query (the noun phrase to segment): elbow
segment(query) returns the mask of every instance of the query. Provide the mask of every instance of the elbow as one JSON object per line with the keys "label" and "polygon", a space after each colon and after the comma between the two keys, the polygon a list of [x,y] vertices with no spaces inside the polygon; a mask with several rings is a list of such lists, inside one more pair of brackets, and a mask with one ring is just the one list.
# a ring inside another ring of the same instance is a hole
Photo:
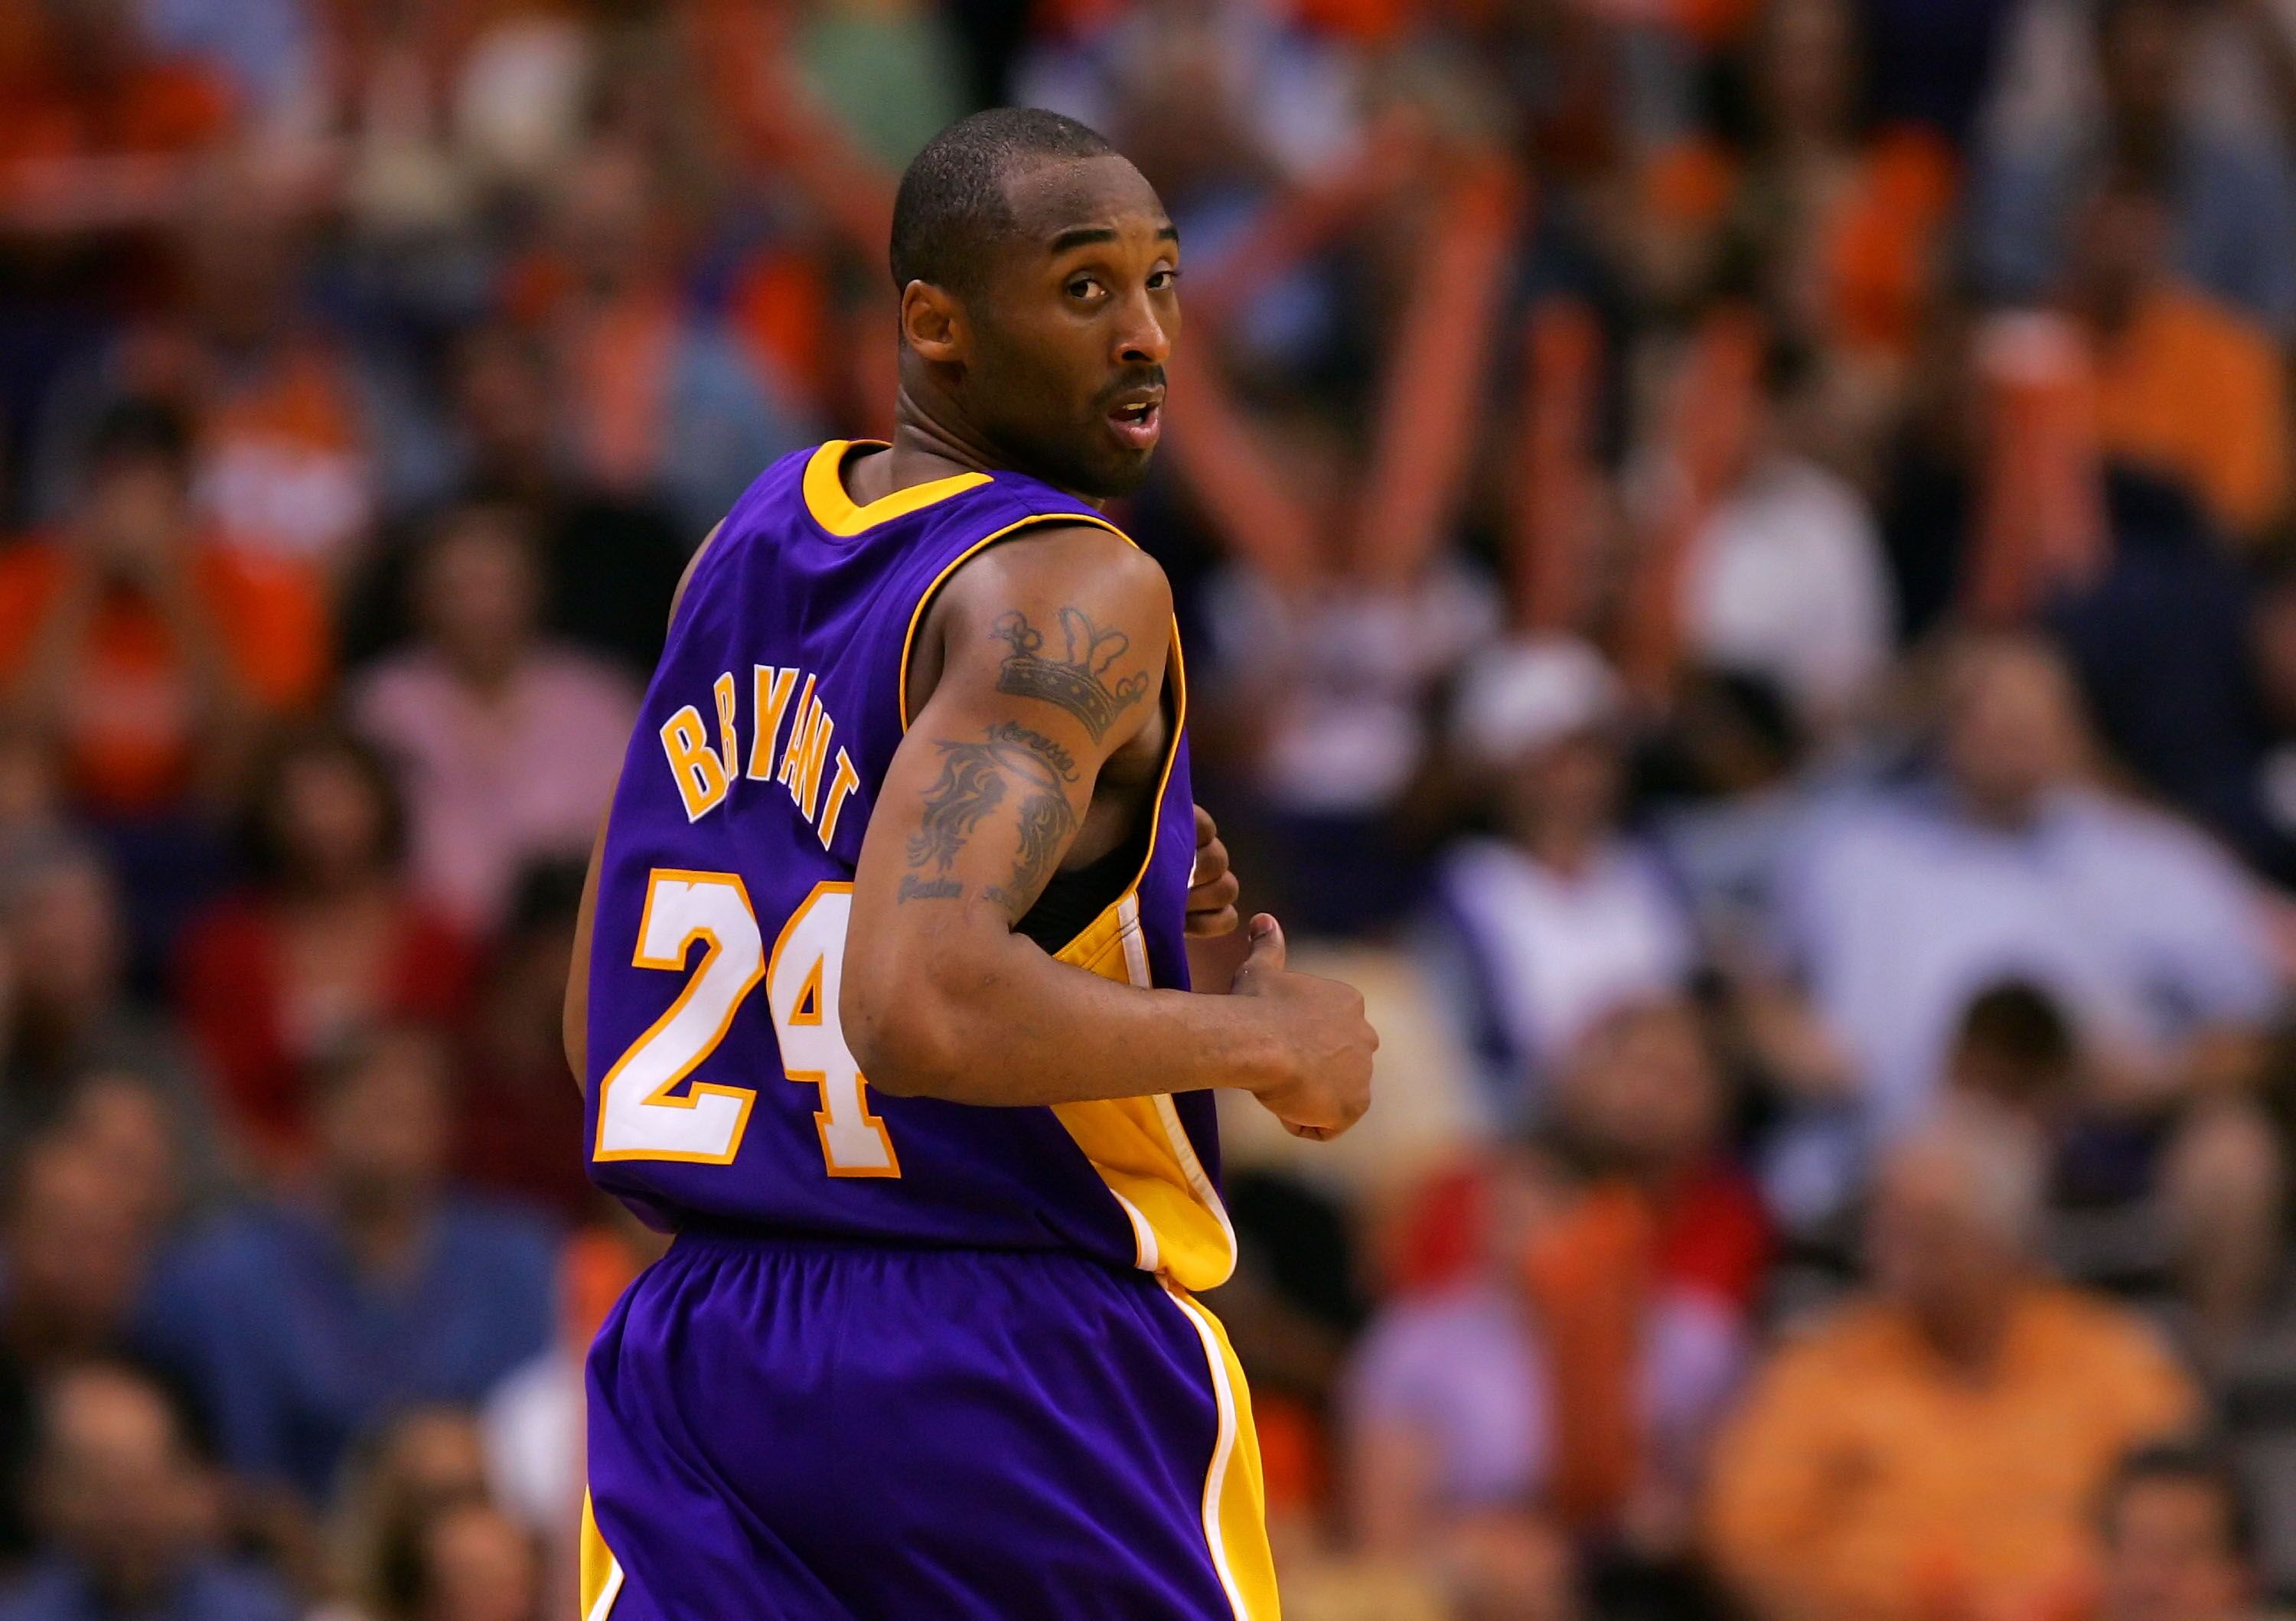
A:
{"label": "elbow", "polygon": [[867,1085],[891,1096],[954,1097],[966,1068],[957,1016],[937,989],[923,989],[894,977],[875,978],[849,974],[839,998],[847,1045]]}

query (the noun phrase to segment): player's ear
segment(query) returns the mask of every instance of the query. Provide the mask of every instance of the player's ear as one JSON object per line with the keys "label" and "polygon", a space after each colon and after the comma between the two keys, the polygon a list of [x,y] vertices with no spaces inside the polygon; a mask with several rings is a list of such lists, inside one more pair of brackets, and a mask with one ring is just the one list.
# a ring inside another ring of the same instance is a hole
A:
{"label": "player's ear", "polygon": [[903,290],[900,312],[903,335],[909,348],[928,362],[946,364],[964,359],[964,323],[961,307],[947,290],[921,280],[913,280]]}

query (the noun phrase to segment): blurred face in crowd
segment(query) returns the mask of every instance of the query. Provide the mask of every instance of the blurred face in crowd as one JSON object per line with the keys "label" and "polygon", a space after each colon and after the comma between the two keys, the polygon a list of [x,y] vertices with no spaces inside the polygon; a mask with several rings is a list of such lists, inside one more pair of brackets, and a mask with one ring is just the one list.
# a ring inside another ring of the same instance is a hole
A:
{"label": "blurred face in crowd", "polygon": [[77,1560],[102,1592],[130,1604],[162,1595],[211,1531],[215,1506],[211,1481],[188,1452],[171,1411],[150,1384],[124,1371],[99,1366],[62,1375],[48,1395],[45,1442],[37,1465],[42,1519],[55,1543]]}
{"label": "blurred face in crowd", "polygon": [[549,471],[554,423],[548,371],[537,347],[506,326],[493,326],[478,330],[462,347],[455,375],[455,400],[460,422],[483,472],[520,484]]}
{"label": "blurred face in crowd", "polygon": [[2138,1479],[2128,1486],[2112,1506],[2105,1527],[2106,1550],[2103,1566],[2101,1621],[2233,1621],[2246,1615],[2252,1587],[2234,1543],[2232,1509],[2219,1483],[2195,1477],[2166,1476]]}
{"label": "blurred face in crowd", "polygon": [[428,641],[463,678],[483,685],[504,678],[516,668],[537,629],[540,605],[537,572],[526,532],[513,513],[502,507],[471,507],[450,517],[424,555],[414,585],[416,618]]}
{"label": "blurred face in crowd", "polygon": [[1775,138],[1813,140],[1839,134],[1845,128],[1853,111],[1857,63],[1851,18],[1843,0],[1773,0],[1762,22],[1757,84],[1764,117]]}
{"label": "blurred face in crowd", "polygon": [[16,970],[16,992],[22,1018],[37,1030],[68,1031],[111,1007],[117,996],[125,948],[115,890],[109,875],[93,856],[76,852],[55,856],[20,880],[4,914]]}
{"label": "blurred face in crowd", "polygon": [[644,160],[635,148],[621,143],[602,140],[582,154],[572,166],[558,197],[554,225],[558,242],[584,291],[594,299],[609,299],[629,295],[651,280],[654,252],[663,224],[649,202],[651,179]]}
{"label": "blurred face in crowd", "polygon": [[150,1253],[147,1201],[137,1188],[120,1180],[119,1167],[101,1148],[65,1133],[54,1133],[29,1150],[20,1166],[3,1236],[9,1289],[7,1306],[18,1354],[60,1361],[98,1354],[115,1344],[144,1281]]}
{"label": "blurred face in crowd", "polygon": [[103,457],[92,469],[74,531],[106,572],[128,583],[140,583],[152,567],[179,556],[189,537],[192,518],[186,470],[169,459],[154,454],[124,453]]}
{"label": "blurred face in crowd", "polygon": [[1520,755],[1507,771],[1501,787],[1504,815],[1510,831],[1532,847],[1554,838],[1580,839],[1607,829],[1615,818],[1623,786],[1623,769],[1618,744],[1606,732],[1588,729]]}
{"label": "blurred face in crowd", "polygon": [[1948,674],[1944,754],[1946,767],[1972,814],[1985,821],[2015,826],[2030,818],[2044,795],[2079,778],[2085,758],[2085,740],[2076,693],[2062,662],[2037,643],[2003,640],[1964,648]]}
{"label": "blurred face in crowd", "polygon": [[1695,1012],[1685,1003],[1667,1000],[1621,1008],[1597,1023],[1581,1038],[1559,1082],[1558,1106],[1573,1137],[1604,1158],[1614,1158],[1640,1174],[1660,1174],[1691,1167],[1711,1150],[1721,1123],[1721,1086]]}
{"label": "blurred face in crowd", "polygon": [[99,1167],[119,1195],[120,1203],[137,1216],[147,1232],[157,1232],[181,1209],[184,1198],[183,1167],[176,1140],[175,1123],[156,1091],[135,1075],[99,1074],[79,1082],[61,1122],[62,1131]]}
{"label": "blurred face in crowd", "polygon": [[484,1444],[475,1418],[459,1408],[419,1408],[394,1422],[385,1440],[379,1466],[381,1491],[390,1502],[426,1516],[442,1505],[488,1494]]}
{"label": "blurred face in crowd", "polygon": [[482,1502],[469,1502],[444,1510],[430,1520],[422,1537],[423,1595],[418,1612],[421,1621],[536,1621],[539,1609],[539,1570],[534,1540],[499,1510]]}
{"label": "blurred face in crowd", "polygon": [[382,1031],[325,1090],[316,1120],[325,1178],[344,1203],[357,1208],[399,1208],[426,1199],[436,1191],[446,1168],[449,1135],[445,1056],[437,1040],[418,1030]]}
{"label": "blurred face in crowd", "polygon": [[1874,1285],[1881,1293],[1906,1309],[1933,1341],[1948,1353],[1985,1348],[2023,1275],[2021,1237],[1989,1203],[1967,1158],[1931,1145],[1916,1144],[1887,1161],[1876,1181],[1867,1231],[1868,1257]]}
{"label": "blurred face in crowd", "polygon": [[957,292],[915,281],[903,294],[904,371],[917,365],[959,405],[972,429],[999,454],[1048,482],[1091,499],[1128,495],[1144,480],[1160,436],[1166,364],[1179,331],[1177,239],[1161,202],[1131,162],[1110,155],[1039,164],[1006,176],[1004,192],[1013,224],[988,251],[976,285]]}
{"label": "blurred face in crowd", "polygon": [[291,877],[303,887],[327,892],[376,875],[384,864],[388,813],[380,787],[361,760],[343,748],[322,744],[299,749],[279,767],[270,814],[281,858]]}
{"label": "blurred face in crowd", "polygon": [[2118,121],[2146,125],[2164,124],[2174,117],[2187,78],[2193,38],[2192,14],[2195,8],[2186,0],[2112,0],[2105,7],[2100,35],[2100,65],[2108,107]]}

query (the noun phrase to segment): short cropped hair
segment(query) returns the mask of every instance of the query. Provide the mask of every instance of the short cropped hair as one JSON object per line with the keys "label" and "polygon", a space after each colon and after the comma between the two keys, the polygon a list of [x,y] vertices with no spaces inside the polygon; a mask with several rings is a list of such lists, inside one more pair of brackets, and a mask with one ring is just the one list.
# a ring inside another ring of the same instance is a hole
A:
{"label": "short cropped hair", "polygon": [[977,112],[944,128],[925,145],[903,175],[896,198],[890,242],[890,269],[897,293],[914,280],[963,291],[978,283],[984,251],[1015,224],[1005,196],[1004,183],[1014,172],[1039,164],[1113,155],[1115,149],[1103,136],[1071,118],[1040,109],[1004,108]]}

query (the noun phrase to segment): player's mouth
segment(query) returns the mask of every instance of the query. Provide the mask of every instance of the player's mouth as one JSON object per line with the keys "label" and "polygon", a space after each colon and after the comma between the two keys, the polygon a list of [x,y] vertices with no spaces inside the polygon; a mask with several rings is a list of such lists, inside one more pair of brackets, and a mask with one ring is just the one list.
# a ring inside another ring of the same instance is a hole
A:
{"label": "player's mouth", "polygon": [[1130,449],[1144,452],[1153,449],[1160,435],[1161,389],[1135,393],[1119,398],[1107,412],[1107,419],[1118,439]]}

